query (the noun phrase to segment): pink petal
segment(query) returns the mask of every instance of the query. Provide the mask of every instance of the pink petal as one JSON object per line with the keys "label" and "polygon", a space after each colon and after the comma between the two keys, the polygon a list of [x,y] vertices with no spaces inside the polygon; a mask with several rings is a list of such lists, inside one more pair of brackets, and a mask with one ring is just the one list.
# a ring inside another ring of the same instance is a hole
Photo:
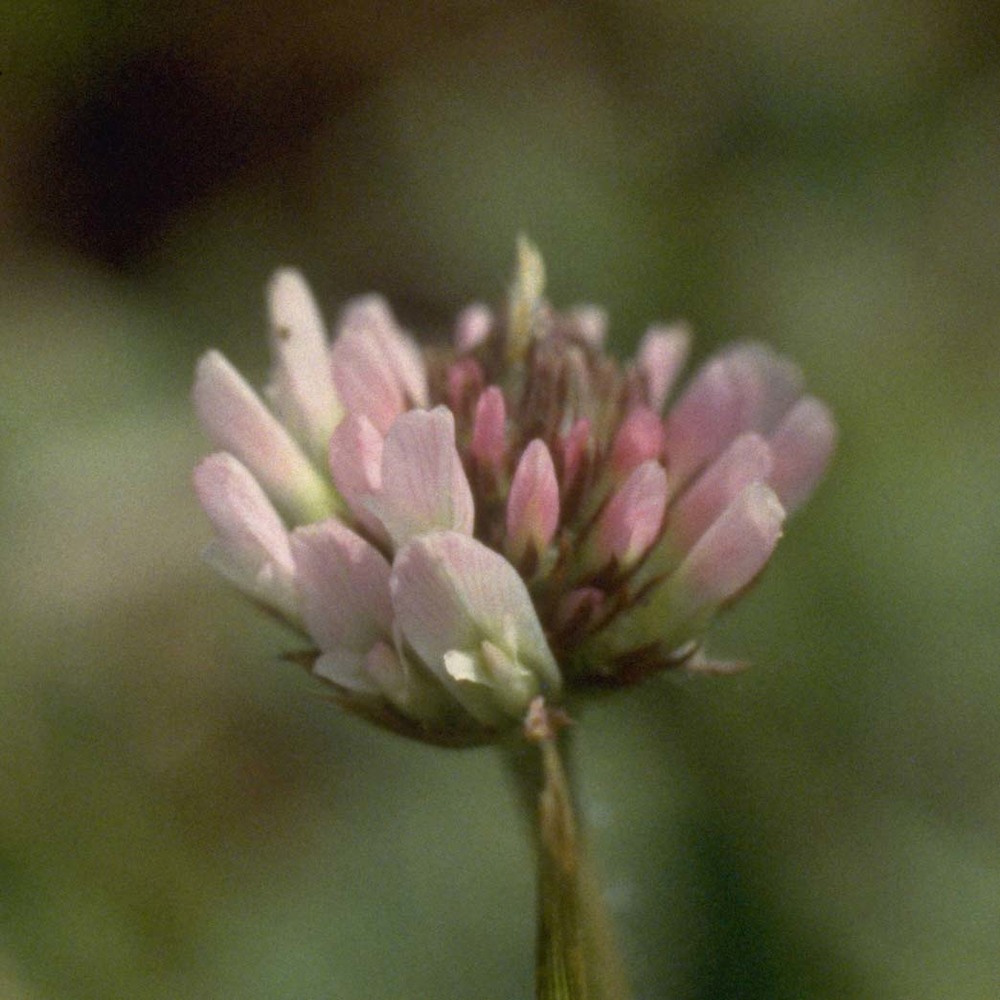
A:
{"label": "pink petal", "polygon": [[482,367],[476,359],[471,357],[462,357],[450,364],[446,370],[448,405],[454,413],[463,417],[471,412],[484,387],[485,377]]}
{"label": "pink petal", "polygon": [[498,386],[489,386],[483,392],[477,401],[470,446],[470,451],[482,467],[497,471],[501,467],[506,451],[506,403],[502,392]]}
{"label": "pink petal", "polygon": [[616,481],[622,481],[637,467],[645,461],[662,457],[665,435],[663,423],[657,412],[645,406],[639,406],[632,410],[621,423],[616,434],[611,448],[610,463]]}
{"label": "pink petal", "polygon": [[530,546],[538,554],[546,549],[554,536],[559,520],[559,487],[551,454],[542,439],[535,439],[525,449],[517,466],[510,489],[506,512],[507,541],[512,559],[518,560]]}
{"label": "pink petal", "polygon": [[665,586],[664,598],[668,616],[667,632],[711,613],[735,596],[759,574],[769,559],[780,537],[785,511],[777,497],[769,487],[759,482],[746,487],[701,537]]}
{"label": "pink petal", "polygon": [[[470,694],[455,680],[463,662],[472,671],[475,667],[467,658],[481,656],[481,645],[486,639],[533,673],[544,690],[555,693],[561,684],[558,668],[550,651],[525,584],[509,561],[473,538],[453,532],[439,532],[414,538],[395,558],[390,586],[397,624],[406,641],[425,664],[462,700]],[[446,665],[446,657],[457,651],[461,656]]]}
{"label": "pink petal", "polygon": [[478,302],[465,308],[457,318],[454,336],[455,350],[460,354],[471,352],[488,338],[492,329],[494,320],[492,311],[486,306]]}
{"label": "pink petal", "polygon": [[774,468],[768,481],[790,513],[800,507],[808,498],[824,475],[836,445],[837,431],[832,415],[825,405],[813,397],[804,397],[787,413],[769,440],[775,457]]}
{"label": "pink petal", "polygon": [[417,346],[399,329],[386,303],[379,296],[369,296],[349,302],[341,319],[338,336],[331,351],[333,379],[338,395],[347,412],[366,416],[381,434],[386,434],[394,419],[410,407],[427,405],[428,394],[424,364]]}
{"label": "pink petal", "polygon": [[695,481],[676,503],[671,512],[668,530],[669,545],[676,553],[685,554],[749,483],[767,481],[772,469],[772,452],[766,441],[755,433],[740,435]]}
{"label": "pink petal", "polygon": [[193,396],[196,412],[207,434],[216,446],[232,454],[247,467],[279,509],[296,524],[328,516],[335,509],[332,492],[300,448],[233,366],[218,351],[209,351],[198,361]]}
{"label": "pink petal", "polygon": [[342,415],[329,370],[329,348],[323,322],[313,298],[303,278],[297,271],[288,269],[277,272],[267,288],[271,321],[271,343],[274,362],[266,394],[276,414],[311,457],[324,460],[331,433]]}
{"label": "pink petal", "polygon": [[700,371],[667,417],[665,448],[669,467],[677,487],[714,459],[739,434],[747,431],[770,432],[802,392],[802,375],[794,365],[763,346],[751,344],[732,349],[714,359]]}
{"label": "pink petal", "polygon": [[661,411],[680,372],[686,362],[690,346],[690,332],[683,324],[669,327],[651,327],[644,336],[638,348],[637,366],[644,376],[648,388],[650,405],[656,410]]}
{"label": "pink petal", "polygon": [[331,438],[329,452],[329,467],[334,484],[356,520],[380,541],[387,539],[382,524],[369,508],[370,499],[381,489],[382,471],[383,437],[364,416],[349,415],[338,425]]}
{"label": "pink petal", "polygon": [[194,485],[200,503],[216,531],[216,537],[206,550],[205,557],[214,568],[250,597],[274,609],[294,622],[299,616],[294,580],[294,569],[287,529],[265,494],[250,472],[233,455],[218,453],[203,459],[194,470]]}
{"label": "pink petal", "polygon": [[634,470],[623,485],[614,495],[603,512],[597,526],[595,539],[597,555],[602,562],[614,558],[622,568],[631,566],[642,556],[656,538],[662,525],[667,497],[667,477],[662,465],[650,459]]}
{"label": "pink petal", "polygon": [[331,519],[317,524],[299,528],[292,533],[291,548],[296,570],[303,619],[310,634],[323,652],[350,653],[363,658],[377,641],[391,637],[392,615],[389,588],[390,567],[384,557],[369,543],[338,521]]}
{"label": "pink petal", "polygon": [[474,512],[472,493],[456,448],[454,417],[447,408],[440,406],[431,411],[412,410],[397,418],[385,439],[382,456],[382,482],[380,492],[367,506],[379,518],[396,547],[402,546],[413,536],[434,530],[449,530],[472,535]]}

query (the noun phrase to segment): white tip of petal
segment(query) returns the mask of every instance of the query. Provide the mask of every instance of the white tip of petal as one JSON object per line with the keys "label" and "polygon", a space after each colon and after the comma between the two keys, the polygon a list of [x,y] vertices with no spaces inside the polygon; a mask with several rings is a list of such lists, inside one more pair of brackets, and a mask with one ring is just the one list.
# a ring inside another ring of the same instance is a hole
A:
{"label": "white tip of petal", "polygon": [[587,344],[597,350],[602,348],[607,335],[608,321],[608,314],[604,309],[595,305],[588,304],[576,306],[570,310],[570,317],[580,335]]}
{"label": "white tip of petal", "polygon": [[656,411],[662,409],[688,357],[691,337],[688,328],[681,323],[670,327],[652,327],[645,334],[639,346],[637,360],[638,367],[646,379],[650,404]]}
{"label": "white tip of petal", "polygon": [[457,352],[461,354],[471,352],[487,340],[492,329],[494,320],[492,310],[480,303],[475,303],[465,308],[460,314],[456,322],[454,341]]}
{"label": "white tip of petal", "polygon": [[309,288],[300,273],[291,269],[284,269],[275,274],[268,286],[272,354],[274,363],[267,395],[276,412],[293,435],[313,457],[324,457],[329,438],[342,413],[329,369],[329,349],[323,321]]}

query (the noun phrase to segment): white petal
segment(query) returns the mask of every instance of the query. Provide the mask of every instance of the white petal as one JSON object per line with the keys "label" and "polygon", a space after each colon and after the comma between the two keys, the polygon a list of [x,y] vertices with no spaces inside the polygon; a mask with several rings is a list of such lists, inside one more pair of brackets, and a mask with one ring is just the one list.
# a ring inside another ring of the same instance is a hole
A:
{"label": "white petal", "polygon": [[334,511],[335,503],[332,491],[285,428],[267,409],[255,392],[223,355],[216,351],[208,351],[197,364],[193,398],[196,412],[209,437],[217,447],[232,454],[247,467],[279,509],[295,523],[307,522],[327,516]]}
{"label": "white petal", "polygon": [[349,302],[342,317],[337,338],[331,351],[333,379],[340,399],[347,412],[365,415],[384,436],[395,418],[412,406],[427,406],[428,398],[425,367],[418,348],[398,327],[387,304],[379,296],[369,296]]}
{"label": "white petal", "polygon": [[328,520],[317,524],[297,529],[292,533],[291,546],[295,564],[303,618],[310,634],[324,652],[346,650],[364,656],[377,641],[391,637],[392,613],[389,590],[389,566],[384,557],[370,544],[338,521]]}
{"label": "white petal", "polygon": [[287,269],[276,272],[268,287],[272,354],[274,361],[267,396],[275,412],[312,458],[324,462],[330,435],[343,413],[335,392],[329,363],[329,347],[322,318],[305,281],[296,270]]}
{"label": "white petal", "polygon": [[456,448],[454,417],[446,407],[437,407],[433,411],[411,410],[395,420],[385,440],[382,455],[382,476],[381,489],[368,508],[379,518],[396,547],[400,547],[415,535],[436,530],[451,530],[467,534],[472,534],[474,514],[472,493]]}
{"label": "white petal", "polygon": [[293,563],[287,530],[274,508],[250,472],[233,456],[220,452],[205,459],[195,468],[194,481],[197,495],[217,534],[205,553],[205,558],[218,571],[249,596],[273,608],[292,621],[298,618]]}
{"label": "white petal", "polygon": [[397,624],[414,651],[432,671],[451,680],[445,666],[445,655],[456,650],[476,655],[483,640],[489,640],[536,674],[543,688],[552,691],[560,687],[560,675],[523,580],[507,560],[478,541],[457,532],[440,532],[416,537],[395,558],[390,586]]}

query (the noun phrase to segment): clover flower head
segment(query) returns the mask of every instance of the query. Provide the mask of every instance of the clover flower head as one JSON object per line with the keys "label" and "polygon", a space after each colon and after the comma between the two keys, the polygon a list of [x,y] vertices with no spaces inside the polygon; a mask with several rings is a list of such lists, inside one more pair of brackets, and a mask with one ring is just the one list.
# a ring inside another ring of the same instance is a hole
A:
{"label": "clover flower head", "polygon": [[683,326],[652,327],[633,361],[622,365],[604,352],[606,317],[592,305],[558,313],[543,299],[544,269],[539,252],[522,239],[516,277],[501,309],[471,305],[457,318],[452,349],[420,349],[377,295],[352,300],[342,312],[332,344],[305,281],[294,271],[280,271],[269,287],[273,368],[262,399],[220,354],[209,351],[198,364],[193,401],[204,428],[219,450],[195,468],[195,489],[216,533],[206,557],[231,583],[307,637],[313,649],[303,658],[346,707],[398,732],[441,744],[466,745],[494,740],[521,721],[538,695],[553,703],[587,687],[628,685],[663,669],[706,667],[700,646],[710,620],[759,576],[780,537],[785,516],[804,502],[823,475],[837,435],[827,407],[806,393],[798,368],[761,344],[737,344],[708,361],[678,394],[673,391],[688,354],[689,334]]}

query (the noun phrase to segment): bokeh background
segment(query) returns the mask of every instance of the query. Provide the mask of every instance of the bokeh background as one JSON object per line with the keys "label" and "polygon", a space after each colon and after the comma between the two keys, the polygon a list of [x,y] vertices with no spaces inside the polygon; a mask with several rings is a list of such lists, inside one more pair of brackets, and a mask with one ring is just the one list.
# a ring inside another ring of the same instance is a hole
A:
{"label": "bokeh background", "polygon": [[842,447],[829,481],[791,527],[761,587],[714,634],[713,652],[750,657],[756,668],[738,678],[654,683],[594,706],[579,729],[583,781],[594,843],[639,999],[984,1000],[998,996],[1000,953],[1000,18],[973,0],[707,2],[338,2],[233,4],[6,0],[0,22],[0,989],[2,1000],[528,998],[531,987],[533,881],[528,853],[499,761],[489,752],[446,752],[407,744],[337,713],[296,670],[275,661],[289,642],[199,564],[208,529],[190,496],[190,467],[206,447],[188,408],[192,363],[211,344],[259,379],[266,373],[262,284],[277,264],[301,266],[330,318],[348,294],[382,290],[410,329],[440,338],[461,304],[503,295],[520,230],[545,251],[555,303],[600,302],[611,312],[613,348],[624,355],[651,320],[685,317],[697,327],[699,357],[731,338],[763,338],[799,359],[842,425]]}

